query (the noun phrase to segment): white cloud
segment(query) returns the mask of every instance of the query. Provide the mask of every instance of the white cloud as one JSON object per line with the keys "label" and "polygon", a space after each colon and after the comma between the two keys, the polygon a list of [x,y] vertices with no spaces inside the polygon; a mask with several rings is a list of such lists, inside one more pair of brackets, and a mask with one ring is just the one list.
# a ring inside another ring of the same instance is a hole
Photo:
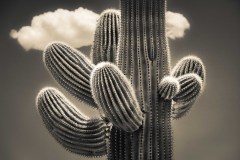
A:
{"label": "white cloud", "polygon": [[[91,45],[93,42],[94,33],[96,26],[97,19],[99,18],[99,14],[97,14],[92,11],[80,7],[73,11],[66,10],[62,9],[58,9],[53,12],[47,12],[43,14],[33,17],[31,24],[31,26],[23,26],[19,31],[15,30],[11,30],[10,35],[13,39],[17,39],[21,46],[26,50],[35,49],[40,50],[44,50],[45,46],[53,41],[63,41],[76,48],[79,48],[83,46]],[[189,28],[190,26],[187,20],[183,15],[176,13],[171,12],[167,12],[166,16],[167,28],[167,34],[169,38],[173,39],[183,37],[185,30]]]}
{"label": "white cloud", "polygon": [[27,50],[32,49],[43,50],[47,44],[53,41],[61,41],[66,42],[76,48],[89,45],[92,43],[96,26],[96,22],[99,16],[99,15],[89,10],[83,8],[79,8],[73,11],[70,11],[62,9],[58,9],[53,12],[47,12],[43,14],[33,17],[31,24],[31,26],[26,26],[22,27],[19,31],[13,30],[10,32],[10,36],[15,39],[17,39],[20,44],[23,48]]}
{"label": "white cloud", "polygon": [[189,29],[190,27],[190,25],[187,19],[181,14],[168,11],[166,14],[166,29],[167,35],[170,39],[174,39],[183,37],[185,34],[185,30]]}

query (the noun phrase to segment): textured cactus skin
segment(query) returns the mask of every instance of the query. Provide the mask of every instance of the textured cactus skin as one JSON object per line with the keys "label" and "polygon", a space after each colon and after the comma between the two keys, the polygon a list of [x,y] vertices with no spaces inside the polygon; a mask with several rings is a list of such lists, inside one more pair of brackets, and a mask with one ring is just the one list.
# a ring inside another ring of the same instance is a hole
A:
{"label": "textured cactus skin", "polygon": [[106,61],[111,62],[115,62],[117,55],[117,48],[119,36],[120,24],[119,26],[120,20],[120,12],[116,10],[110,9],[108,9],[101,14],[97,24],[97,27],[95,33],[94,39],[94,43],[92,47],[91,55],[91,59],[94,64],[98,64],[97,63]]}
{"label": "textured cactus skin", "polygon": [[66,99],[60,92],[55,89],[51,88],[46,88],[41,91],[38,96],[37,103],[38,108],[39,112],[43,118],[44,123],[53,137],[67,149],[72,152],[88,156],[100,156],[106,153],[106,143],[105,138],[106,140],[105,130],[107,126],[102,120],[98,119],[89,119],[88,117],[84,116],[70,103]]}
{"label": "textured cactus skin", "polygon": [[172,108],[172,118],[177,119],[178,119],[185,115],[190,109],[194,103],[196,99],[204,89],[206,74],[205,68],[202,61],[197,57],[193,56],[188,56],[181,59],[172,70],[171,75],[177,77],[179,81],[180,85],[180,92],[174,98],[175,104],[173,104]]}
{"label": "textured cactus skin", "polygon": [[91,106],[96,107],[96,105],[93,100],[91,94],[90,83],[90,75],[92,70],[94,66],[85,56],[78,51],[62,43],[60,43],[56,42],[56,43],[49,44],[46,48],[44,52],[44,57],[43,59],[46,67],[55,79],[58,82],[67,90],[79,99],[85,102]]}
{"label": "textured cactus skin", "polygon": [[140,108],[136,97],[131,85],[128,80],[115,65],[106,62],[102,62],[96,66],[92,73],[91,80],[91,86],[94,100],[98,105],[106,116],[108,120],[112,122],[114,126],[116,126],[127,132],[132,132],[138,129],[142,122],[142,112]]}
{"label": "textured cactus skin", "polygon": [[[76,110],[56,89],[45,89],[38,94],[37,101],[38,109],[43,120],[50,133],[67,149],[78,154],[90,157],[102,156],[106,154],[109,160],[172,160],[173,155],[172,150],[172,132],[171,123],[172,119],[178,119],[184,116],[190,109],[199,95],[203,90],[205,82],[205,71],[203,63],[199,58],[192,56],[186,57],[179,61],[175,67],[171,70],[168,42],[166,37],[165,24],[166,0],[120,0],[121,16],[119,26],[117,20],[111,17],[116,17],[116,11],[106,11],[101,15],[95,35],[94,44],[92,50],[92,63],[86,57],[76,50],[63,43],[54,43],[49,45],[44,52],[44,61],[48,69],[53,76],[65,89],[84,102],[98,109],[102,119],[90,120],[89,118],[82,116],[80,111]],[[58,127],[71,122],[72,127],[68,125],[64,128]],[[120,33],[115,35],[120,37],[113,37],[120,27]],[[84,124],[78,128],[78,121]],[[118,47],[115,46],[118,40]],[[108,24],[116,24],[116,26],[110,25]],[[113,58],[117,55],[116,60]]]}

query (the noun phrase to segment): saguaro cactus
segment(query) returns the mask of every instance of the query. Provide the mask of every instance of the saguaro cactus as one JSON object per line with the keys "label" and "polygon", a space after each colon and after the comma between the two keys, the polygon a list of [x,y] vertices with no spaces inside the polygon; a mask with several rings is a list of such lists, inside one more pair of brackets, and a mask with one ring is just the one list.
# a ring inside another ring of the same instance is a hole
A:
{"label": "saguaro cactus", "polygon": [[[171,120],[180,118],[187,113],[203,89],[205,81],[205,70],[202,62],[199,58],[192,56],[186,57],[179,61],[171,71],[168,44],[165,29],[166,0],[120,0],[121,14],[120,26],[118,26],[116,11],[112,11],[104,12],[100,18],[95,35],[95,39],[92,51],[93,63],[88,60],[83,54],[67,45],[59,42],[49,44],[44,52],[44,61],[47,68],[56,80],[67,90],[79,99],[99,110],[101,117],[93,120],[85,116],[77,109],[58,91],[52,88],[46,88],[41,91],[37,98],[37,106],[44,123],[55,139],[67,149],[73,152],[84,156],[95,157],[107,154],[108,159],[113,160],[172,160],[172,137]],[[114,58],[117,52],[116,62]],[[118,40],[118,51],[116,43]],[[115,37],[119,35],[119,40]]]}

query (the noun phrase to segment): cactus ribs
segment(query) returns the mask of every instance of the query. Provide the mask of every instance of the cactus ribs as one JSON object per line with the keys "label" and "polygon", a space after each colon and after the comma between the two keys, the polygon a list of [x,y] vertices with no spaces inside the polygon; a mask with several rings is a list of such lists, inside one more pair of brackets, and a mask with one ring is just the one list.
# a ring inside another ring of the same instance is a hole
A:
{"label": "cactus ribs", "polygon": [[102,13],[98,22],[91,54],[92,62],[80,52],[63,43],[57,42],[48,45],[44,52],[44,62],[46,67],[56,80],[60,84],[73,95],[90,106],[98,110],[101,118],[95,119],[91,119],[85,116],[56,89],[52,88],[46,88],[41,91],[37,98],[37,106],[43,121],[49,131],[55,139],[69,151],[88,157],[100,157],[106,155],[111,160],[172,160],[172,134],[171,123],[172,119],[179,119],[187,113],[203,89],[205,81],[205,70],[202,62],[199,58],[192,56],[186,57],[179,61],[175,67],[171,70],[170,65],[170,57],[167,38],[166,39],[165,24],[166,0],[120,0],[121,11],[109,10]]}

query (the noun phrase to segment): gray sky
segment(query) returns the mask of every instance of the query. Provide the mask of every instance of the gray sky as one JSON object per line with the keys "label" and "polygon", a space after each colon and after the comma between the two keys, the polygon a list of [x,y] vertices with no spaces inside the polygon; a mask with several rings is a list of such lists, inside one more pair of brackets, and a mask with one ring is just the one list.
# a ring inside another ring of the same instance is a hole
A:
{"label": "gray sky", "polygon": [[[207,85],[204,93],[199,99],[189,114],[181,120],[173,122],[174,134],[174,157],[178,160],[240,160],[240,154],[239,150],[240,146],[240,115],[240,75],[239,71],[240,67],[240,30],[240,0],[211,0],[207,1],[169,0],[168,7],[170,11],[178,12],[184,14],[191,24],[191,28],[183,39],[179,39],[170,41],[172,64],[185,55],[193,54],[199,56],[205,64],[207,69]],[[1,10],[0,18],[1,22],[0,31],[0,70],[1,74],[0,83],[0,159],[7,160],[40,160],[45,159],[70,160],[85,159],[76,155],[66,151],[54,140],[44,127],[35,107],[35,98],[39,90],[46,86],[51,86],[60,88],[54,80],[50,77],[43,64],[41,51],[31,50],[27,52],[14,40],[10,38],[9,33],[11,29],[18,29],[25,25],[29,25],[33,16],[41,14],[47,11],[53,11],[58,8],[62,8],[72,10],[82,6],[98,13],[110,7],[118,8],[118,0],[50,0],[27,0],[23,1],[17,0],[6,0],[0,2]],[[89,48],[85,47],[82,51],[89,52]]]}

